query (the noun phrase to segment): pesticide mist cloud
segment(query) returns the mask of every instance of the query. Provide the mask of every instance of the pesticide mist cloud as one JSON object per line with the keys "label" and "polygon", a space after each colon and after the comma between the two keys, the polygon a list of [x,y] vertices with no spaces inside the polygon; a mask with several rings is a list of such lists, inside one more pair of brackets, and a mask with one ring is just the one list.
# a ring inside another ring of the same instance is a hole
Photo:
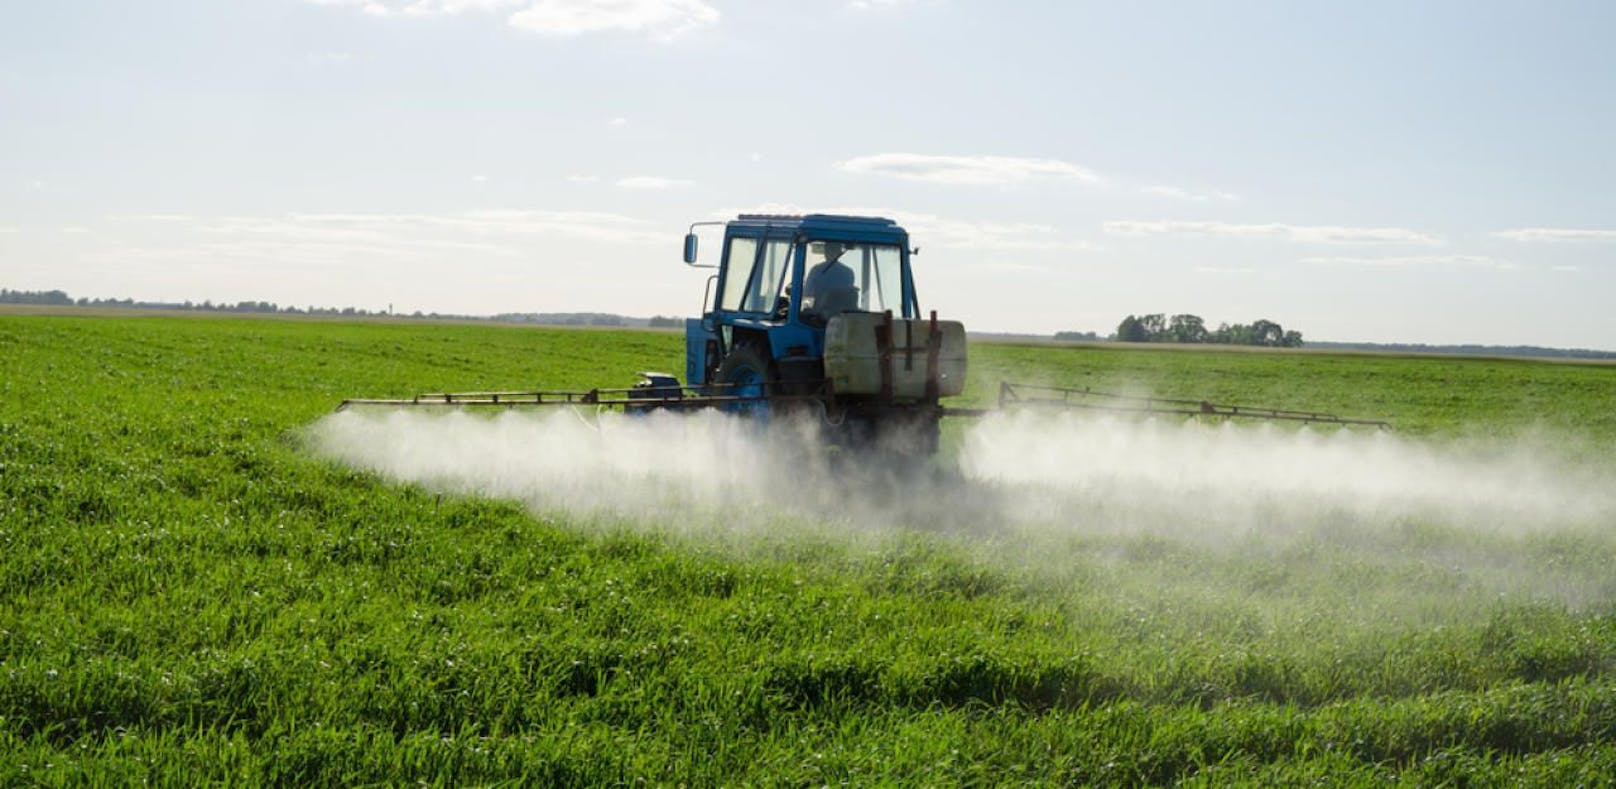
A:
{"label": "pesticide mist cloud", "polygon": [[746,525],[792,513],[810,512],[825,486],[802,483],[823,471],[805,436],[785,426],[765,432],[749,422],[714,412],[683,414],[660,412],[638,417],[557,410],[539,413],[510,411],[495,415],[406,411],[374,413],[345,412],[323,419],[310,434],[316,449],[328,457],[402,481],[418,483],[437,490],[520,500],[538,510],[676,524],[705,519],[718,528]]}
{"label": "pesticide mist cloud", "polygon": [[1324,518],[1372,524],[1416,520],[1481,531],[1522,533],[1610,519],[1616,511],[1616,478],[1609,469],[1582,466],[1546,445],[1414,440],[1387,432],[1101,417],[1080,413],[1025,413],[996,416],[966,428],[955,471],[918,479],[893,477],[893,469],[820,449],[807,427],[777,421],[767,429],[720,413],[589,414],[560,410],[490,415],[415,411],[345,412],[320,421],[312,430],[314,446],[329,458],[436,489],[520,500],[537,509],[728,528],[789,520],[883,528],[925,524],[950,530],[979,531],[1030,524],[1082,533],[1133,532],[1209,536],[1258,533],[1277,536],[1304,529]]}
{"label": "pesticide mist cloud", "polygon": [[1414,519],[1480,530],[1522,533],[1612,516],[1616,509],[1609,470],[1584,467],[1546,446],[1455,441],[1442,443],[1406,438],[1392,432],[1185,421],[1132,420],[1072,413],[1046,414],[1026,413],[995,418],[968,432],[961,462],[966,477],[1016,486],[1032,501],[1042,501],[1049,518],[1080,511],[1109,513],[1110,523],[1090,522],[1090,528],[1159,529],[1177,531],[1281,533],[1303,527],[1325,516],[1375,523]]}
{"label": "pesticide mist cloud", "polygon": [[[517,500],[539,513],[567,515],[572,528],[627,528],[723,540],[802,535],[857,544],[867,537],[919,530],[954,537],[982,560],[1050,576],[1098,568],[1141,589],[1189,588],[1187,600],[1214,593],[1257,569],[1292,567],[1296,581],[1270,591],[1277,607],[1302,598],[1333,609],[1352,604],[1381,617],[1417,592],[1440,601],[1463,589],[1475,612],[1507,596],[1581,606],[1609,600],[1616,587],[1601,556],[1616,550],[1616,473],[1602,455],[1569,453],[1550,440],[1424,440],[1388,432],[1119,418],[1078,412],[1001,414],[965,428],[954,456],[927,474],[910,474],[819,447],[810,428],[777,420],[765,430],[752,422],[713,412],[630,416],[562,411],[487,413],[353,410],[323,418],[307,431],[310,448],[327,458],[436,491]],[[1218,576],[1196,580],[1197,568],[1151,564],[1153,545],[1211,564]],[[1357,590],[1313,588],[1317,573],[1349,574]]]}

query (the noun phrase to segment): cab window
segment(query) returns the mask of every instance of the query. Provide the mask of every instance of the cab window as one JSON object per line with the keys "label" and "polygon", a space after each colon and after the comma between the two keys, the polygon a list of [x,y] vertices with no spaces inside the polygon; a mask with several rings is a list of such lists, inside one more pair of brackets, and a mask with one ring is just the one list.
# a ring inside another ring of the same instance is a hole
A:
{"label": "cab window", "polygon": [[903,285],[901,277],[901,250],[896,245],[866,245],[855,249],[859,254],[859,265],[855,267],[860,289],[860,309],[876,312],[891,310],[900,317],[909,317],[903,298]]}
{"label": "cab window", "polygon": [[724,285],[719,304],[722,310],[731,311],[740,309],[748,291],[748,287],[756,262],[758,247],[758,239],[738,236],[730,239],[726,250],[725,259]]}
{"label": "cab window", "polygon": [[789,240],[766,241],[740,309],[751,312],[774,312],[782,290],[782,281],[789,267],[792,245]]}
{"label": "cab window", "polygon": [[[805,295],[813,301],[809,313],[824,318],[841,311],[891,312],[900,317],[914,317],[909,304],[905,303],[902,276],[902,250],[895,244],[867,244],[829,240],[812,242],[809,246],[807,260],[809,268],[805,277]],[[835,288],[816,287],[827,280],[838,282]],[[817,292],[823,290],[842,291],[837,294]],[[841,249],[833,259],[829,251]]]}

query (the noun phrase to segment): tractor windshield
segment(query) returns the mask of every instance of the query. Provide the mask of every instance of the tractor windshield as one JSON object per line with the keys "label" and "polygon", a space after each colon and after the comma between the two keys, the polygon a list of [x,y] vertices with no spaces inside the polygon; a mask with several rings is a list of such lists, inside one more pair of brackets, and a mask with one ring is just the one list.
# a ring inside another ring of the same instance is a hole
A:
{"label": "tractor windshield", "polygon": [[890,244],[864,244],[826,240],[810,242],[807,260],[809,268],[805,276],[804,311],[825,319],[836,313],[850,311],[880,312],[890,310],[900,317],[910,317],[904,302],[901,248]]}
{"label": "tractor windshield", "polygon": [[727,272],[720,305],[722,309],[760,313],[775,312],[779,307],[784,278],[790,264],[791,243],[786,240],[770,240],[762,244],[760,253],[758,239],[737,236],[729,241]]}

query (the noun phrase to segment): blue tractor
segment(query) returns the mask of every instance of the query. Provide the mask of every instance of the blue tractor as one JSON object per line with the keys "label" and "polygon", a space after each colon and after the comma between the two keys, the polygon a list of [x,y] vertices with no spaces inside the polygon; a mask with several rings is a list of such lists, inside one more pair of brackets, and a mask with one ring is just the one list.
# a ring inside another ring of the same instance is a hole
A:
{"label": "blue tractor", "polygon": [[[921,316],[911,264],[913,253],[907,232],[891,219],[823,214],[791,215],[743,214],[729,222],[694,223],[684,242],[684,262],[700,267],[696,226],[723,225],[722,246],[707,287],[701,317],[686,320],[686,381],[701,397],[731,400],[730,409],[766,418],[783,411],[816,417],[834,441],[857,446],[876,444],[907,452],[934,452],[942,410],[938,398],[959,394],[964,385],[966,355],[963,325]],[[664,391],[678,383],[660,375],[646,384]]]}

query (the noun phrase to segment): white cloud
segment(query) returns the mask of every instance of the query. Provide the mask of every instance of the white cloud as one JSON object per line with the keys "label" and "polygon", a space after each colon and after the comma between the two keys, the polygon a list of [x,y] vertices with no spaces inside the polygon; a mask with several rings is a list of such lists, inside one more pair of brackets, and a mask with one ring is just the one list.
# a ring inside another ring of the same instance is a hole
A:
{"label": "white cloud", "polygon": [[981,264],[980,268],[1008,274],[1019,274],[1034,273],[1045,274],[1057,270],[1050,266],[1030,263],[1022,261],[1004,261],[989,261]]}
{"label": "white cloud", "polygon": [[615,182],[618,187],[630,189],[647,190],[663,190],[687,186],[692,183],[688,180],[651,176],[633,176],[622,178]]}
{"label": "white cloud", "polygon": [[1582,267],[1575,265],[1556,265],[1551,267],[1551,271],[1566,273],[1574,273],[1582,271]]}
{"label": "white cloud", "polygon": [[1545,228],[1523,228],[1497,232],[1494,236],[1514,241],[1525,242],[1616,242],[1616,230],[1604,229]]}
{"label": "white cloud", "polygon": [[849,8],[861,11],[888,8],[895,8],[905,6],[913,5],[915,0],[850,0],[847,4]]}
{"label": "white cloud", "polygon": [[129,246],[106,252],[102,257],[110,261],[171,262],[204,266],[220,261],[280,266],[317,272],[323,267],[349,265],[356,260],[395,261],[433,261],[448,253],[513,258],[530,255],[534,239],[574,239],[605,243],[667,244],[667,229],[637,218],[601,212],[508,209],[427,214],[344,214],[334,213],[194,218],[161,215],[118,217],[119,221],[184,226],[186,235],[173,236],[163,246]]}
{"label": "white cloud", "polygon": [[606,127],[613,129],[619,129],[627,127],[629,123],[628,119],[625,117],[619,116],[609,119],[606,123]]}
{"label": "white cloud", "polygon": [[719,208],[709,212],[709,217],[716,221],[727,221],[741,214],[761,214],[794,216],[815,213],[824,213],[853,214],[871,216],[884,216],[883,214],[866,212],[862,214],[852,210],[825,208],[806,208],[796,204],[770,202],[735,208]]}
{"label": "white cloud", "polygon": [[1050,251],[1083,252],[1099,249],[1096,245],[1086,240],[1066,238],[1057,227],[1031,222],[984,222],[943,217],[931,214],[866,206],[837,206],[808,209],[793,204],[767,203],[740,209],[723,209],[713,212],[713,218],[726,220],[743,213],[794,215],[818,213],[884,217],[896,221],[910,233],[912,243],[948,249],[967,249],[997,251]]}
{"label": "white cloud", "polygon": [[1107,221],[1101,226],[1107,235],[1130,237],[1164,236],[1266,239],[1316,243],[1368,243],[1436,245],[1442,242],[1436,237],[1411,229],[1331,226],[1302,226],[1273,223],[1261,224],[1241,224],[1210,221]]}
{"label": "white cloud", "polygon": [[1475,268],[1499,270],[1518,270],[1520,266],[1514,263],[1484,256],[1462,255],[1427,255],[1421,256],[1353,257],[1303,257],[1300,262],[1312,265],[1331,266],[1355,266],[1377,268],[1405,268],[1426,267]]}
{"label": "white cloud", "polygon": [[604,32],[624,32],[642,34],[665,41],[701,27],[716,24],[721,16],[718,10],[702,0],[304,0],[317,5],[351,8],[375,16],[412,16],[419,17],[450,16],[468,13],[510,13],[506,20],[511,27],[547,35],[564,37]]}
{"label": "white cloud", "polygon": [[309,65],[314,66],[332,65],[350,62],[355,59],[355,55],[350,52],[340,51],[342,52],[305,52],[305,60]]}
{"label": "white cloud", "polygon": [[1205,266],[1198,266],[1193,269],[1194,273],[1214,275],[1252,275],[1257,273],[1257,269],[1248,267],[1227,267]]}
{"label": "white cloud", "polygon": [[719,11],[702,0],[538,0],[526,8],[513,14],[509,19],[511,26],[545,35],[566,37],[601,32],[618,32],[641,33],[663,40],[671,39],[698,28],[715,24],[721,19]]}
{"label": "white cloud", "polygon": [[488,176],[482,174],[472,175],[470,179],[473,183],[480,184],[485,184],[490,180]]}
{"label": "white cloud", "polygon": [[[642,315],[697,308],[701,294],[676,264],[680,225],[670,229],[667,219],[627,212],[545,210],[564,206],[506,205],[503,210],[438,209],[413,211],[204,214],[189,222],[98,219],[96,235],[57,242],[73,256],[66,262],[22,263],[36,272],[11,283],[13,287],[41,285],[78,293],[126,296],[146,300],[265,300],[288,304],[352,304],[374,308],[390,302],[406,313],[414,309],[465,314],[497,312],[603,310]],[[580,275],[580,264],[607,261],[616,275]],[[0,237],[0,249],[27,241],[24,237]],[[670,297],[668,282],[685,283]]]}
{"label": "white cloud", "polygon": [[167,213],[153,213],[150,214],[118,215],[107,217],[113,221],[126,222],[178,223],[192,222],[196,220],[195,216],[189,214]]}
{"label": "white cloud", "polygon": [[523,0],[410,0],[404,12],[421,15],[442,14],[457,14],[469,11],[484,12],[498,11],[521,5]]}
{"label": "white cloud", "polygon": [[198,298],[249,286],[254,290],[237,298],[273,298],[278,283],[300,282],[279,298],[318,303],[333,297],[316,295],[321,288],[346,287],[351,294],[414,290],[422,301],[440,310],[455,291],[426,284],[474,266],[484,267],[477,277],[493,283],[518,281],[532,265],[551,265],[558,249],[622,247],[661,249],[670,244],[667,227],[624,215],[582,211],[492,210],[436,213],[247,215],[206,217],[183,223],[166,220],[123,219],[121,229],[136,235],[83,252],[80,257],[90,269],[103,272],[105,281],[137,282],[148,288],[165,281],[170,294],[183,293]]}
{"label": "white cloud", "polygon": [[455,15],[469,11],[491,12],[519,6],[527,0],[306,0],[314,4],[357,9],[365,13],[378,16],[402,15],[417,16]]}
{"label": "white cloud", "polygon": [[667,233],[645,221],[621,215],[601,212],[501,209],[439,214],[291,214],[282,223],[275,220],[248,220],[234,228],[248,233],[265,227],[279,231],[313,231],[319,233],[344,233],[365,237],[387,237],[401,230],[424,229],[455,231],[487,236],[492,235],[534,236],[553,235],[607,241],[664,242]]}
{"label": "white cloud", "polygon": [[884,153],[853,158],[839,163],[837,168],[850,173],[865,175],[878,175],[922,182],[963,185],[1010,185],[1036,179],[1061,179],[1097,183],[1102,180],[1092,172],[1075,164],[1053,159],[1025,158],[993,156],[949,156],[906,153]]}
{"label": "white cloud", "polygon": [[1140,189],[1144,193],[1153,195],[1194,202],[1233,201],[1237,200],[1238,196],[1232,193],[1216,190],[1193,190],[1170,186],[1150,186]]}
{"label": "white cloud", "polygon": [[383,14],[388,13],[388,6],[376,0],[306,0],[306,2],[316,5],[325,6],[355,8],[362,10],[368,13]]}
{"label": "white cloud", "polygon": [[583,174],[573,174],[567,176],[566,181],[573,183],[594,183],[600,181],[599,176]]}
{"label": "white cloud", "polygon": [[1031,251],[1038,250],[1061,251],[1092,251],[1098,247],[1085,240],[1065,238],[1057,227],[1035,223],[999,222],[982,222],[955,219],[899,211],[886,213],[902,225],[915,237],[925,240],[927,244],[950,249],[980,248],[998,250]]}

